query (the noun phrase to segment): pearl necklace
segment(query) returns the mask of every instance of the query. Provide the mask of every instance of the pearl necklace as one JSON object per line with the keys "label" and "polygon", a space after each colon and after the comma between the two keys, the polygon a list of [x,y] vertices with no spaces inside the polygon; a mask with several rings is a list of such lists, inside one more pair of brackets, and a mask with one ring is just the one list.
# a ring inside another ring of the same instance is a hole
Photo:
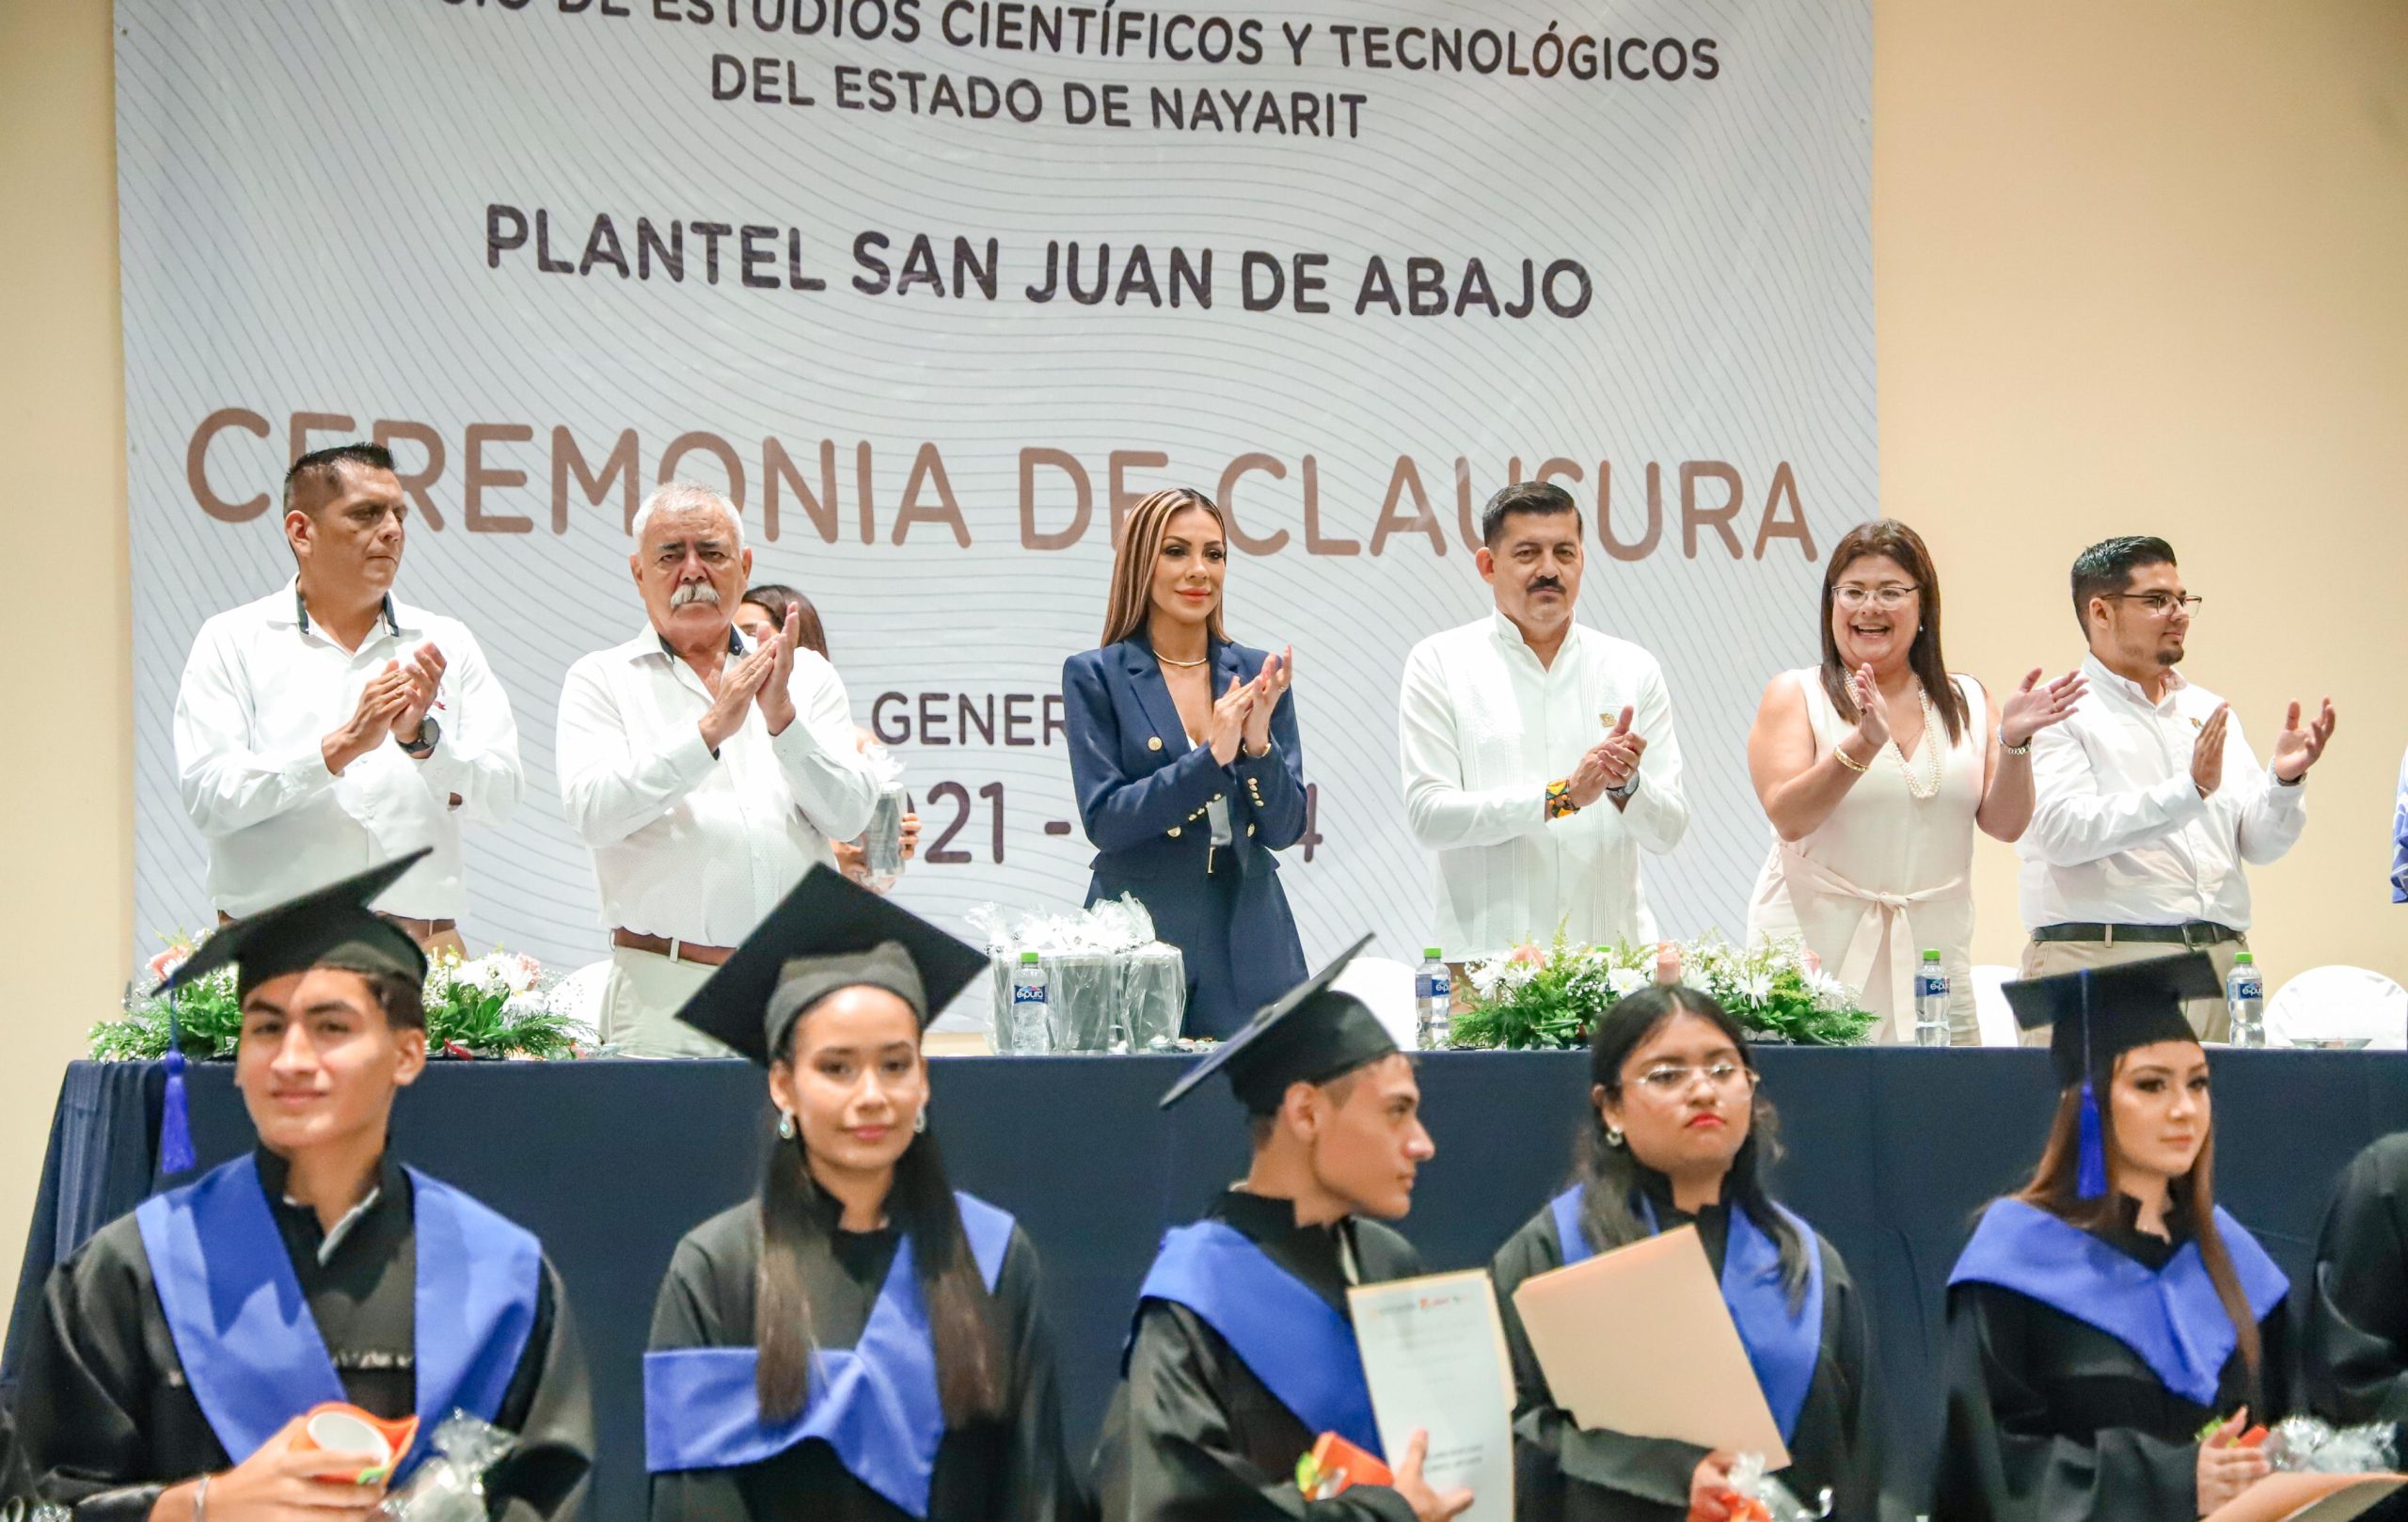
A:
{"label": "pearl necklace", "polygon": [[1893,737],[1889,742],[1889,748],[1906,782],[1910,797],[1918,801],[1928,801],[1937,796],[1941,786],[1945,760],[1941,742],[1937,711],[1928,691],[1918,682],[1918,696],[1924,720],[1923,739],[1917,761],[1909,763]]}

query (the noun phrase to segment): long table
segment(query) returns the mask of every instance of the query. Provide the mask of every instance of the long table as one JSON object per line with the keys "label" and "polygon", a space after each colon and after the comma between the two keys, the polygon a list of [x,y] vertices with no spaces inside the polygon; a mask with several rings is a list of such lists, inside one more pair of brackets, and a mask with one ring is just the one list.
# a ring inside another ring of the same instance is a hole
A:
{"label": "long table", "polygon": [[[682,1233],[752,1190],[772,1122],[761,1072],[739,1061],[568,1064],[436,1062],[397,1105],[397,1150],[538,1232],[564,1279],[596,1379],[600,1445],[596,1514],[610,1522],[643,1516],[640,1361],[658,1278]],[[1768,1049],[1760,1057],[1788,1157],[1775,1174],[1777,1192],[1836,1244],[1874,1305],[1893,1458],[1903,1485],[1918,1485],[1938,1432],[1943,1281],[1976,1211],[2027,1172],[2045,1133],[2053,1095],[2044,1054],[2021,1051]],[[1163,1229],[1194,1215],[1245,1165],[1244,1124],[1217,1086],[1167,1113],[1155,1106],[1183,1057],[938,1058],[930,1117],[957,1184],[1015,1213],[1040,1249],[1074,1451],[1087,1451],[1110,1393],[1137,1285]],[[1434,1270],[1479,1265],[1562,1183],[1589,1081],[1583,1054],[1448,1053],[1422,1059],[1425,1115],[1437,1145],[1404,1226]],[[2408,1054],[2222,1053],[2215,1058],[2220,1196],[2298,1282],[2304,1277],[2328,1189],[2338,1168],[2368,1139],[2408,1125]],[[50,1266],[151,1191],[163,1074],[156,1065],[85,1064],[65,1076],[0,1373],[11,1369]],[[238,1154],[251,1134],[228,1067],[200,1065],[190,1079],[194,1137],[204,1166]]]}

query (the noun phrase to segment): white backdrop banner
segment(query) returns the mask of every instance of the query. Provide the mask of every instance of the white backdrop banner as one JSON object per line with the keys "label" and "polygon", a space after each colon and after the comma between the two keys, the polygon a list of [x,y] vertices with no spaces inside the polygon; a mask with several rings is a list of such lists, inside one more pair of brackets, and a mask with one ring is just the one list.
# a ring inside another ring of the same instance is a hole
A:
{"label": "white backdrop banner", "polygon": [[390,445],[414,502],[400,595],[471,624],[515,705],[530,793],[506,828],[469,833],[467,937],[576,964],[604,946],[588,858],[562,821],[551,766],[557,698],[570,661],[641,628],[626,528],[642,490],[675,476],[724,486],[741,504],[760,579],[798,584],[818,603],[858,720],[900,752],[927,832],[899,899],[957,926],[974,905],[1075,906],[1089,876],[1061,733],[1060,662],[1101,634],[1116,516],[1149,488],[1195,484],[1234,514],[1228,626],[1249,644],[1292,644],[1313,827],[1285,865],[1310,959],[1369,927],[1388,956],[1417,957],[1432,919],[1428,864],[1402,825],[1395,706],[1403,656],[1419,637],[1487,611],[1471,552],[1478,504],[1513,478],[1558,479],[1584,504],[1591,545],[1581,617],[1659,653],[1671,684],[1695,822],[1677,852],[1646,867],[1667,933],[1739,929],[1768,834],[1745,776],[1744,737],[1766,676],[1815,658],[1814,595],[1829,546],[1876,505],[1875,362],[1869,218],[1871,0],[1616,0],[1566,8],[1499,0],[1294,0],[1184,10],[974,0],[118,0],[117,77],[135,645],[137,923],[148,936],[207,921],[204,846],[179,803],[169,726],[182,661],[205,617],[274,590],[291,572],[272,494],[294,452],[364,436]]}

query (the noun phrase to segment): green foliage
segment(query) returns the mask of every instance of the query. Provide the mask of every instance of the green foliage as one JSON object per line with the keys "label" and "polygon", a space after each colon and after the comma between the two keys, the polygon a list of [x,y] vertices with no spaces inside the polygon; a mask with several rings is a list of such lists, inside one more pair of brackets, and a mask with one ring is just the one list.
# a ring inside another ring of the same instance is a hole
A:
{"label": "green foliage", "polygon": [[[431,968],[423,992],[430,1054],[486,1057],[520,1056],[549,1059],[574,1057],[594,1034],[563,1009],[532,959],[499,952],[466,962],[455,955],[439,956]],[[219,968],[174,994],[182,1052],[195,1060],[232,1058],[242,1026],[233,968]],[[130,995],[121,1017],[97,1023],[89,1032],[90,1054],[96,1061],[154,1060],[165,1055],[169,1042],[168,1000],[147,994]],[[179,936],[147,971],[152,984],[192,951],[190,939]]]}
{"label": "green foliage", "polygon": [[[1584,1044],[1594,1023],[1622,997],[1652,983],[1660,951],[1655,946],[1573,947],[1559,931],[1554,945],[1543,952],[1533,944],[1471,969],[1476,994],[1471,1006],[1452,1022],[1452,1044],[1459,1048],[1567,1048]],[[1676,947],[1684,982],[1706,991],[1736,1019],[1752,1039],[1813,1045],[1847,1045],[1861,1042],[1875,1020],[1842,983],[1806,965],[1796,943],[1777,943],[1743,951],[1712,935]]]}

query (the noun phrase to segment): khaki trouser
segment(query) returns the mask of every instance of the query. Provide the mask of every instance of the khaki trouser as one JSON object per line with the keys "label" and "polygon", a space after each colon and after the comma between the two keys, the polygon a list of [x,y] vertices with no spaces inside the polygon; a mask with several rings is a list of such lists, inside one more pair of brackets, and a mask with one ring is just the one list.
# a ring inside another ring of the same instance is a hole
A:
{"label": "khaki trouser", "polygon": [[717,969],[647,951],[614,945],[611,955],[611,970],[606,983],[599,1023],[602,1040],[619,1046],[625,1055],[639,1057],[725,1057],[738,1054],[724,1044],[674,1018],[677,1011]]}
{"label": "khaki trouser", "polygon": [[[2102,941],[2035,942],[2028,942],[2020,959],[2020,976],[2030,978],[2144,960],[2182,953],[2185,948],[2175,943],[2123,941],[2111,944]],[[2206,1041],[2224,1041],[2229,1038],[2229,1010],[2222,997],[2189,1000],[2185,1013],[2194,1031]],[[2245,937],[2202,947],[2213,959],[2220,981],[2229,976],[2237,953],[2248,949]],[[2020,1031],[2021,1045],[2045,1047],[2050,1041],[2052,1026]]]}

